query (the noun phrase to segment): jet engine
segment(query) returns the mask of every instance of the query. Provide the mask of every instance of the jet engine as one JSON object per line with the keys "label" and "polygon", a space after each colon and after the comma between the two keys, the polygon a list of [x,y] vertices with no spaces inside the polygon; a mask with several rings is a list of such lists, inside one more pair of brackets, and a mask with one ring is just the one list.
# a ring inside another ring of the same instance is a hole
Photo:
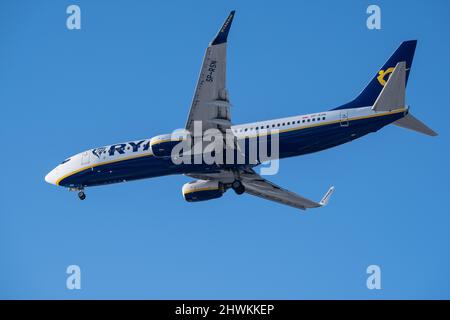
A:
{"label": "jet engine", "polygon": [[171,154],[173,149],[180,141],[184,141],[186,139],[181,136],[177,136],[170,134],[165,134],[163,135],[155,136],[150,140],[150,144],[153,155],[157,157],[171,157]]}
{"label": "jet engine", "polygon": [[193,202],[204,201],[219,198],[224,194],[226,190],[222,184],[218,181],[214,181],[196,180],[183,185],[182,191],[184,199],[189,202]]}

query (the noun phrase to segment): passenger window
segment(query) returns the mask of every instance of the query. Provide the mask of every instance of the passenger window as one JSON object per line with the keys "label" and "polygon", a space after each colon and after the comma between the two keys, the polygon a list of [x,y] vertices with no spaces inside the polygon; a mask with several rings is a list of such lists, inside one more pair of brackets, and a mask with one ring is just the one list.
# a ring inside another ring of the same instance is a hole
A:
{"label": "passenger window", "polygon": [[323,117],[322,120],[325,120],[325,117]]}
{"label": "passenger window", "polygon": [[307,122],[310,122],[310,119],[307,119]]}

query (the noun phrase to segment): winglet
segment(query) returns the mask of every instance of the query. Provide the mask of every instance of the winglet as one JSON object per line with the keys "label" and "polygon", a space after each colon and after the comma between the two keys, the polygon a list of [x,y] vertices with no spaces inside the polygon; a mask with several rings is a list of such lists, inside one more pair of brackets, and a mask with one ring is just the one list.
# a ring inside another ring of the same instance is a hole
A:
{"label": "winglet", "polygon": [[320,202],[319,201],[320,206],[326,206],[328,203],[330,198],[333,193],[335,188],[334,187],[334,186],[330,187],[329,189]]}
{"label": "winglet", "polygon": [[228,34],[235,14],[235,10],[232,10],[229,15],[225,21],[223,25],[216,36],[211,43],[211,45],[218,45],[224,43],[228,42],[227,41]]}

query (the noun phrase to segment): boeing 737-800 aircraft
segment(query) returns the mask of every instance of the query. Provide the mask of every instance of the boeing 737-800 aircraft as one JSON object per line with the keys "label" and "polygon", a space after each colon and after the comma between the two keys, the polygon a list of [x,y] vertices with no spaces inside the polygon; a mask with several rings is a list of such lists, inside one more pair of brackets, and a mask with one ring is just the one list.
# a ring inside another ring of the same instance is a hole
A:
{"label": "boeing 737-800 aircraft", "polygon": [[[234,141],[253,141],[276,134],[278,138],[277,159],[307,154],[331,148],[356,139],[378,130],[391,123],[406,128],[431,136],[437,135],[434,131],[411,115],[405,103],[405,92],[417,41],[404,41],[400,46],[365,88],[353,101],[333,109],[316,113],[238,125],[231,125],[230,105],[226,88],[226,49],[228,36],[235,12],[232,11],[219,31],[206,50],[197,85],[184,131],[195,136],[195,123],[201,123],[201,134],[212,128],[222,133],[231,132]],[[95,186],[174,174],[183,174],[198,180],[185,184],[182,189],[184,197],[187,201],[200,201],[218,198],[231,188],[238,194],[246,193],[301,209],[314,208],[326,205],[333,191],[332,186],[321,200],[316,202],[284,189],[265,179],[255,172],[253,168],[261,162],[251,163],[247,161],[238,164],[228,163],[187,163],[175,164],[172,155],[174,149],[180,141],[171,134],[166,134],[147,139],[138,140],[101,147],[82,152],[65,160],[44,177],[48,183],[78,191],[78,195],[81,200],[85,199],[84,188]]]}

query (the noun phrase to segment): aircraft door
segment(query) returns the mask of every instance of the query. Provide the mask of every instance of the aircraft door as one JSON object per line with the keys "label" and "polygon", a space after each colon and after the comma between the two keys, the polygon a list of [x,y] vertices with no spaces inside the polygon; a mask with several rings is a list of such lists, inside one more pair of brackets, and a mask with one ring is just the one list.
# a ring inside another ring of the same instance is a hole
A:
{"label": "aircraft door", "polygon": [[88,151],[86,151],[82,153],[81,160],[81,165],[88,165],[90,162],[90,152]]}
{"label": "aircraft door", "polygon": [[348,115],[348,111],[347,110],[345,111],[341,111],[340,114],[340,126],[343,127],[348,127],[349,125]]}

